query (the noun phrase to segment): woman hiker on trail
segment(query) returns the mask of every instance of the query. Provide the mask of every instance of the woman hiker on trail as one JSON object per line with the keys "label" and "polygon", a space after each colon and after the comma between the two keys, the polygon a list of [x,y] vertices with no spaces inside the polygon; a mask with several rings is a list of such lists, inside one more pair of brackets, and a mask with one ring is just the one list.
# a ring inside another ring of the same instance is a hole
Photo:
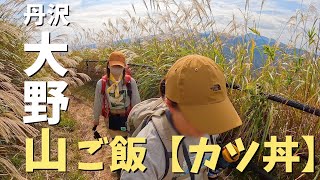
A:
{"label": "woman hiker on trail", "polygon": [[126,127],[126,123],[128,115],[132,107],[137,104],[141,101],[136,82],[131,76],[126,74],[126,70],[125,69],[126,65],[125,61],[125,57],[122,52],[116,51],[111,53],[109,59],[107,63],[107,74],[100,79],[97,83],[96,86],[94,104],[94,127],[99,126],[99,119],[100,115],[104,116],[105,123],[107,128],[109,128],[109,133],[113,139],[115,136],[119,136],[127,137],[128,135]]}

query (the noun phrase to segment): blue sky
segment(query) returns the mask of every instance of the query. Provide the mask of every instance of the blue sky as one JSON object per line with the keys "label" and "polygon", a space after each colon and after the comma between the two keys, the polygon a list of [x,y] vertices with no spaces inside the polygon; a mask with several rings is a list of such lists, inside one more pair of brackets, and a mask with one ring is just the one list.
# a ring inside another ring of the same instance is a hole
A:
{"label": "blue sky", "polygon": [[[132,12],[132,8],[131,4],[134,4],[138,16],[144,16],[146,11],[142,0],[51,0],[27,0],[27,3],[42,3],[46,5],[50,3],[54,4],[61,3],[70,5],[70,16],[68,20],[77,24],[84,28],[89,28],[97,30],[101,29],[103,23],[108,21],[108,19],[115,19],[120,17],[125,18],[127,17],[125,10],[126,9]],[[265,0],[261,14],[259,26],[259,31],[265,36],[277,39],[282,31],[282,29],[286,29],[286,25],[289,19],[296,14],[297,10],[307,10],[311,4],[320,12],[320,0]],[[246,0],[210,0],[213,8],[213,15],[218,27],[221,29],[225,28],[232,19],[233,15],[240,22],[244,20],[240,11],[244,11]],[[260,10],[262,0],[251,0],[249,5],[250,15],[250,21],[253,22],[253,21],[258,22]],[[284,36],[279,38],[283,42],[287,42],[290,36],[284,33]],[[150,0],[146,0],[147,4]],[[183,0],[175,0],[179,2]]]}

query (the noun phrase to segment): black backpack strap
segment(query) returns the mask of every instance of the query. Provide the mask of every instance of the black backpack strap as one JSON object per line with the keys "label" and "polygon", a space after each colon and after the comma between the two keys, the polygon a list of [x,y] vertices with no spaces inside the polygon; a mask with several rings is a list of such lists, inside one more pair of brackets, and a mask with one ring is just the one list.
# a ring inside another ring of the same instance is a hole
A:
{"label": "black backpack strap", "polygon": [[128,95],[130,99],[131,102],[132,96],[132,89],[131,82],[129,82],[125,85],[127,86]]}
{"label": "black backpack strap", "polygon": [[148,118],[144,120],[143,121],[141,125],[141,130],[148,124],[151,119],[151,115],[150,117],[146,117]]}
{"label": "black backpack strap", "polygon": [[213,135],[210,135],[210,140],[211,144],[214,144]]}
{"label": "black backpack strap", "polygon": [[127,88],[127,92],[130,100],[130,102],[129,106],[125,108],[128,116],[129,113],[128,110],[129,107],[129,111],[131,110],[132,106],[132,91],[131,80],[131,76],[127,75],[125,75],[124,82]]}
{"label": "black backpack strap", "polygon": [[132,95],[132,91],[131,80],[131,76],[127,75],[125,75],[124,81],[126,82],[124,82],[127,88],[128,95],[130,99],[131,102]]}
{"label": "black backpack strap", "polygon": [[159,137],[160,140],[164,150],[165,154],[165,171],[164,175],[162,179],[164,179],[167,175],[169,170],[170,162],[170,158],[172,158],[172,152],[168,152],[167,148],[166,148],[164,143],[163,142],[161,137],[156,127],[156,126],[152,120],[151,122],[154,127],[158,137]]}
{"label": "black backpack strap", "polygon": [[191,180],[195,180],[195,176],[192,172],[191,174],[192,165],[189,155],[187,148],[183,140],[182,142],[183,154],[187,165],[188,167]]}

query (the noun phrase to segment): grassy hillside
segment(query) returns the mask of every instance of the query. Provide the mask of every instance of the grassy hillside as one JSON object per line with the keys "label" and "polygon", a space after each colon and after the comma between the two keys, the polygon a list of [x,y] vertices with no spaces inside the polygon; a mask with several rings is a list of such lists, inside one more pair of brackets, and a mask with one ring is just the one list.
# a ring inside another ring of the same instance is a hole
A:
{"label": "grassy hillside", "polygon": [[[287,50],[279,40],[273,40],[263,45],[256,39],[265,39],[259,31],[258,21],[250,28],[249,23],[241,24],[235,21],[230,22],[224,31],[216,31],[212,8],[208,1],[187,1],[183,3],[172,1],[165,3],[158,1],[145,2],[147,16],[142,17],[135,14],[134,5],[132,10],[127,10],[128,18],[120,18],[116,21],[110,20],[97,34],[90,30],[90,39],[94,39],[93,43],[98,47],[94,50],[89,49],[74,51],[73,55],[88,59],[101,60],[101,64],[96,68],[103,68],[103,62],[113,50],[123,50],[127,55],[129,63],[149,66],[132,66],[134,77],[138,80],[140,93],[143,99],[158,95],[158,84],[171,66],[178,58],[190,54],[199,54],[210,57],[223,68],[228,82],[240,84],[246,91],[229,90],[229,94],[244,122],[240,128],[226,134],[223,139],[227,142],[239,136],[244,140],[246,148],[253,140],[261,144],[269,140],[271,135],[278,137],[278,141],[284,141],[286,135],[292,135],[294,140],[302,144],[295,152],[308,152],[307,148],[303,142],[302,135],[315,135],[315,142],[319,142],[319,130],[320,124],[319,117],[297,110],[281,104],[272,102],[259,94],[262,92],[275,94],[319,108],[320,100],[320,61],[318,53],[319,45],[319,19],[314,11],[299,12],[290,21],[295,21],[296,29],[304,29],[304,32],[293,35]],[[284,167],[280,162],[272,173],[280,179],[288,179],[294,177],[317,178],[320,171],[317,164],[314,174],[305,175],[300,172],[307,161],[302,161],[298,164],[294,164],[294,174],[285,174]],[[254,160],[262,165],[262,156],[268,154],[268,150],[261,146]],[[257,58],[265,62],[260,68],[254,67],[254,63]],[[230,44],[228,37],[243,37]],[[208,35],[199,37],[202,32],[212,32]],[[251,32],[255,36],[246,36],[247,32]],[[320,144],[316,143],[316,149],[320,149]],[[307,25],[306,21],[311,22],[312,26]],[[84,37],[80,32],[78,37]],[[226,47],[229,53],[225,55]],[[250,12],[246,9],[245,15]],[[299,44],[299,39],[304,42]],[[320,156],[318,151],[315,156]],[[259,57],[255,57],[259,51]],[[295,48],[299,49],[298,53]]]}
{"label": "grassy hillside", "polygon": [[[320,125],[319,117],[276,103],[267,100],[259,92],[265,92],[280,95],[289,99],[293,99],[319,108],[320,100],[320,90],[319,27],[319,17],[314,15],[315,11],[299,12],[294,19],[297,29],[305,29],[301,34],[292,37],[289,46],[302,49],[304,53],[296,53],[283,50],[280,42],[275,42],[265,45],[260,52],[265,64],[258,69],[254,68],[257,44],[256,40],[241,35],[251,32],[258,36],[264,36],[259,31],[259,27],[254,25],[250,28],[247,23],[232,21],[224,31],[217,31],[211,4],[206,1],[199,1],[193,0],[180,3],[171,0],[169,4],[154,0],[146,3],[146,16],[140,17],[132,10],[128,10],[128,17],[118,19],[117,23],[111,20],[100,31],[79,31],[72,44],[79,45],[89,42],[96,44],[96,49],[81,49],[75,50],[66,55],[55,54],[55,58],[69,70],[67,77],[60,78],[46,65],[37,75],[31,78],[26,76],[23,70],[30,66],[37,57],[37,53],[24,53],[23,46],[33,34],[33,29],[26,29],[21,20],[21,11],[24,7],[24,1],[9,1],[0,3],[1,16],[0,24],[0,179],[12,177],[23,180],[24,168],[23,159],[24,153],[18,153],[25,148],[25,137],[39,137],[39,128],[46,127],[46,123],[27,125],[21,121],[24,114],[23,91],[23,81],[30,80],[64,80],[70,85],[69,91],[82,85],[93,77],[99,77],[103,72],[104,62],[113,50],[122,50],[126,55],[129,63],[138,64],[138,66],[132,66],[133,76],[137,80],[141,97],[145,99],[156,96],[158,92],[158,84],[172,64],[180,57],[191,54],[200,54],[211,58],[223,68],[228,82],[240,84],[246,91],[229,90],[229,95],[244,123],[241,127],[223,135],[225,143],[241,136],[247,148],[253,140],[260,144],[269,140],[271,135],[277,136],[279,141],[284,141],[287,134],[293,136],[293,140],[302,143],[296,152],[308,152],[301,135],[315,135],[315,142],[316,156],[319,157],[320,141],[319,131]],[[320,168],[317,163],[315,173],[307,174],[300,173],[307,161],[294,165],[294,173],[288,174],[284,172],[285,165],[281,162],[271,173],[280,179],[292,179],[300,177],[307,179],[319,179]],[[90,99],[94,98],[86,91],[94,89],[94,82],[79,89],[64,94],[70,95],[77,94]],[[92,67],[95,71],[87,76],[84,64],[87,59],[98,60],[102,61]],[[253,160],[262,165],[262,156],[270,153],[261,146]],[[228,37],[243,37],[243,41],[226,46]],[[254,175],[250,173],[245,175],[233,173],[234,178],[255,179]],[[61,125],[72,130],[76,126],[71,118],[65,118],[71,120]],[[199,37],[202,32],[211,32],[209,36]],[[225,54],[225,47],[232,54],[231,58]],[[307,25],[306,20],[313,22],[311,27]],[[299,38],[303,38],[305,43],[298,43]],[[77,176],[77,172],[69,176]],[[64,177],[52,175],[48,177]],[[129,38],[131,41],[121,41]],[[90,119],[88,114],[86,119]]]}
{"label": "grassy hillside", "polygon": [[25,114],[24,109],[24,100],[23,91],[24,81],[30,81],[43,80],[47,81],[54,80],[65,80],[69,85],[69,87],[75,87],[83,85],[85,81],[90,81],[90,77],[82,73],[77,73],[76,67],[78,63],[76,60],[55,53],[55,58],[69,70],[68,76],[61,78],[54,74],[48,65],[45,65],[40,72],[31,78],[26,76],[23,70],[30,66],[37,57],[37,53],[28,53],[24,52],[24,46],[33,31],[32,27],[28,29],[22,23],[21,12],[25,6],[25,1],[9,1],[2,1],[0,4],[1,19],[0,17],[0,179],[9,179],[13,178],[18,179],[26,179],[21,175],[25,170],[24,164],[25,154],[25,137],[35,137],[39,136],[39,129],[46,126],[44,123],[38,123],[31,125],[25,124],[22,122],[22,118]]}

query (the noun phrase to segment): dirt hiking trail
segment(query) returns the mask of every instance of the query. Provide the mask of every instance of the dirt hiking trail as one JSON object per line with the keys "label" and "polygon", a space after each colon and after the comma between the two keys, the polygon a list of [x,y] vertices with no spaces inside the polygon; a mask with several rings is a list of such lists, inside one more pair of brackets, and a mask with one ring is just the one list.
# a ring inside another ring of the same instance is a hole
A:
{"label": "dirt hiking trail", "polygon": [[[76,127],[74,132],[69,134],[76,138],[80,141],[90,141],[95,140],[93,137],[92,125],[93,119],[93,103],[90,101],[85,102],[85,101],[79,98],[75,97],[71,97],[68,111],[70,117],[76,121]],[[103,162],[104,166],[104,169],[100,171],[84,171],[81,173],[84,173],[88,179],[105,179],[110,180],[114,179],[115,180],[117,179],[117,175],[110,171],[111,159],[111,147],[108,145],[102,145],[101,149],[97,151],[94,155],[90,155],[86,150],[77,150],[80,154],[81,162]],[[101,136],[102,137],[108,137],[110,142],[110,138],[107,132],[107,129],[104,122],[101,117],[100,123],[97,129]],[[71,138],[73,137],[68,137]],[[69,162],[69,157],[68,160]]]}

